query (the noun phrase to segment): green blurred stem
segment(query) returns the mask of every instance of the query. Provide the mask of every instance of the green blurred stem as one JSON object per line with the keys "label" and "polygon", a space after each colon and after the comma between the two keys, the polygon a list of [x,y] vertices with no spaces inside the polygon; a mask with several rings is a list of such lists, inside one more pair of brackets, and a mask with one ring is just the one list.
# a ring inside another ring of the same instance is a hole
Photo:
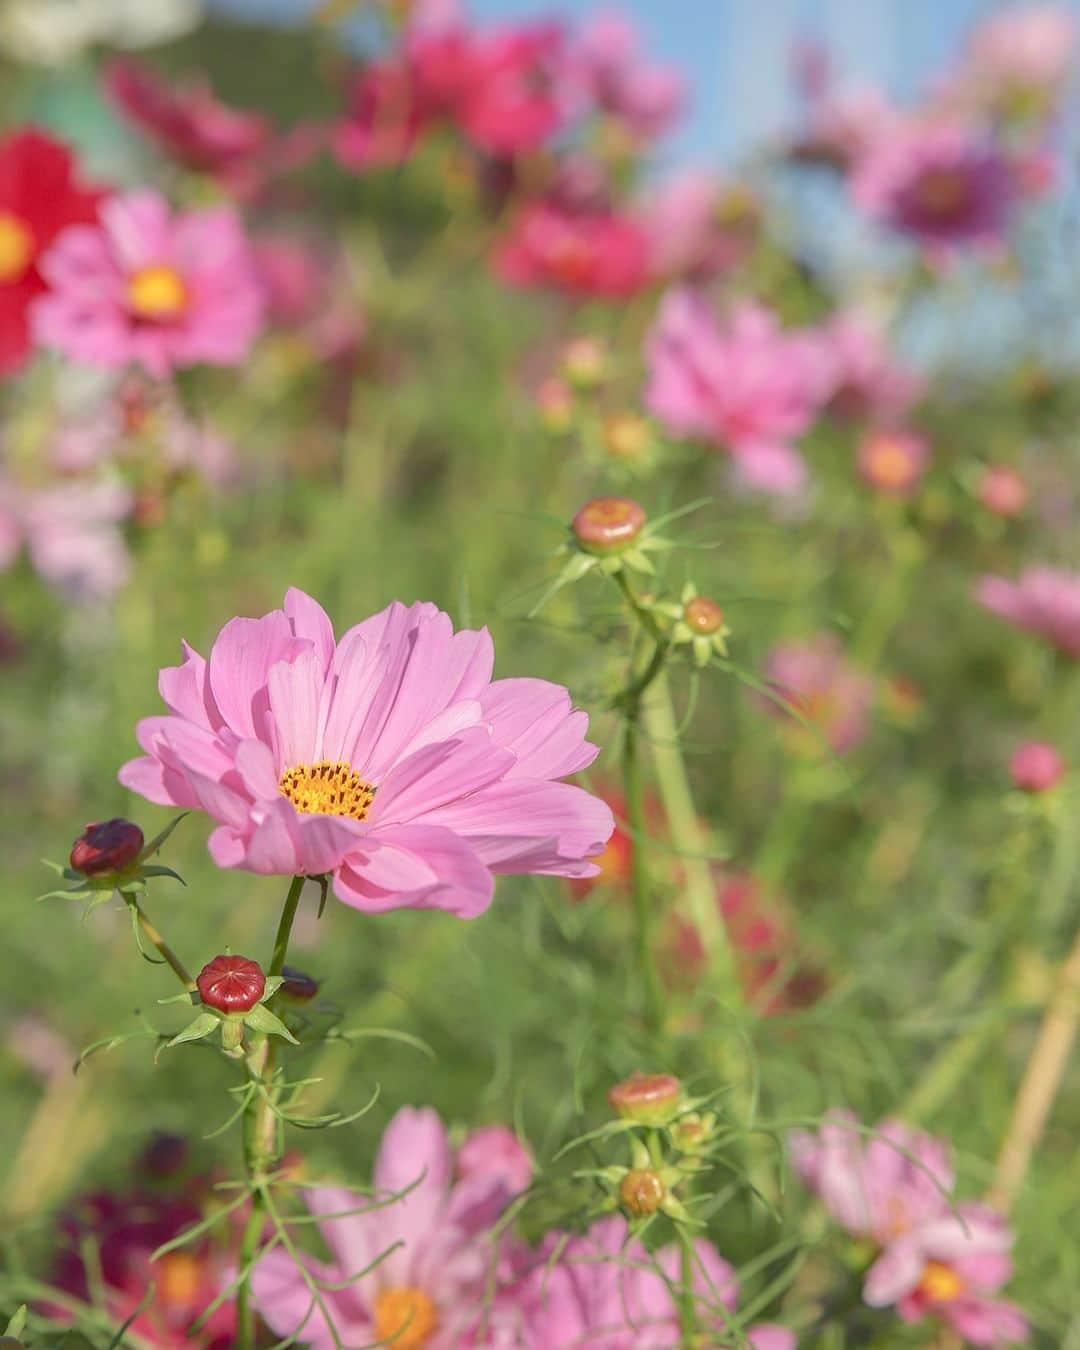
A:
{"label": "green blurred stem", "polygon": [[160,933],[145,913],[134,896],[127,895],[127,902],[134,910],[140,929],[170,967],[188,991],[195,991],[197,986],[187,969],[165,941]]}
{"label": "green blurred stem", "polygon": [[711,863],[707,856],[707,840],[695,806],[679,741],[679,734],[668,677],[662,670],[654,681],[642,708],[644,728],[650,740],[657,784],[669,826],[672,845],[684,866],[687,909],[702,941],[710,974],[717,984],[724,1002],[737,1007],[742,1005],[742,995],[728,933],[716,901],[716,890]]}
{"label": "green blurred stem", "polygon": [[680,1223],[677,1227],[680,1250],[680,1325],[682,1344],[685,1350],[693,1350],[697,1343],[697,1324],[694,1288],[694,1274],[695,1256],[693,1240],[685,1225]]}
{"label": "green blurred stem", "polygon": [[[275,1046],[274,1039],[264,1034],[256,1034],[246,1058],[246,1066],[253,1085],[253,1092],[244,1115],[244,1146],[245,1168],[251,1191],[251,1210],[242,1238],[239,1259],[240,1282],[237,1291],[237,1350],[255,1350],[255,1313],[250,1301],[250,1272],[256,1261],[266,1217],[265,1189],[270,1185],[269,1173],[278,1157],[278,1132],[274,1086]],[[306,878],[300,874],[293,879],[284,903],[275,938],[268,975],[280,975],[285,963],[292,930]]]}

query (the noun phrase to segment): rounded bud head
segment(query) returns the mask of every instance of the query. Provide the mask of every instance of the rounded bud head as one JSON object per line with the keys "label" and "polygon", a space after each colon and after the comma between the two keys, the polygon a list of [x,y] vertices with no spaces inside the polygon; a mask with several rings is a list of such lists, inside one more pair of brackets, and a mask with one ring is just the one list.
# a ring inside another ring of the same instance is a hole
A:
{"label": "rounded bud head", "polygon": [[860,443],[858,451],[858,469],[864,481],[870,486],[886,494],[901,496],[908,494],[916,487],[929,465],[929,443],[913,433],[898,429],[888,430],[879,429],[869,432]]}
{"label": "rounded bud head", "polygon": [[646,1124],[661,1124],[670,1119],[681,1098],[681,1083],[675,1076],[667,1074],[648,1074],[636,1072],[628,1078],[616,1084],[608,1092],[609,1103],[620,1117]]}
{"label": "rounded bud head", "polygon": [[579,388],[587,389],[596,387],[604,377],[608,363],[607,351],[602,341],[593,337],[583,336],[572,339],[563,350],[562,368],[567,378]]}
{"label": "rounded bud head", "polygon": [[123,870],[137,860],[145,842],[143,832],[137,825],[123,818],[114,818],[107,821],[88,824],[83,833],[74,841],[69,858],[71,868],[87,875],[95,875]]}
{"label": "rounded bud head", "polygon": [[708,597],[699,595],[694,597],[685,604],[683,615],[684,622],[696,635],[711,636],[722,628],[724,621],[724,615],[719,605]]}
{"label": "rounded bud head", "polygon": [[172,1177],[183,1169],[188,1160],[189,1152],[187,1141],[183,1136],[165,1132],[155,1132],[143,1150],[138,1161],[138,1169],[145,1175],[157,1180]]}
{"label": "rounded bud head", "polygon": [[619,1185],[619,1201],[625,1211],[634,1216],[646,1216],[658,1212],[666,1197],[666,1188],[660,1176],[651,1170],[641,1169],[634,1169],[627,1172]]}
{"label": "rounded bud head", "polygon": [[992,465],[985,470],[979,482],[977,492],[980,503],[988,511],[1004,519],[1012,518],[1021,513],[1027,504],[1029,493],[1027,483],[1017,470],[1007,465]]}
{"label": "rounded bud head", "polygon": [[603,427],[603,443],[609,454],[614,458],[628,460],[637,460],[648,452],[652,444],[652,433],[648,422],[643,418],[632,413],[620,413],[607,418]]}
{"label": "rounded bud head", "polygon": [[588,552],[604,554],[617,552],[633,543],[639,536],[647,521],[646,511],[635,499],[611,496],[594,498],[583,505],[575,515],[571,523],[571,529],[579,545]]}
{"label": "rounded bud head", "polygon": [[282,969],[283,981],[278,991],[283,997],[295,1002],[308,1002],[316,996],[321,984],[312,976],[293,967],[286,965]]}
{"label": "rounded bud head", "polygon": [[1056,785],[1065,775],[1066,765],[1058,751],[1050,744],[1032,741],[1019,746],[1011,758],[1009,768],[1010,775],[1015,786],[1023,791],[1034,794],[1045,792]]}
{"label": "rounded bud head", "polygon": [[265,977],[258,963],[244,956],[223,954],[216,957],[204,967],[197,978],[196,983],[202,1002],[209,1007],[226,1014],[248,1012],[258,1003],[265,989]]}

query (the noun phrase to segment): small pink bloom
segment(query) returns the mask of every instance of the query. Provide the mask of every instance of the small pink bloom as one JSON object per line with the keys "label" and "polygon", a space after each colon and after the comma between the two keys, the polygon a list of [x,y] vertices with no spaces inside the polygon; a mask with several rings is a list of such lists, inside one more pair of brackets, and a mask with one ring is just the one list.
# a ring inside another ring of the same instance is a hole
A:
{"label": "small pink bloom", "polygon": [[383,61],[371,63],[350,83],[346,116],[336,129],[332,142],[335,153],[345,167],[358,170],[401,163],[410,156],[429,118],[429,112],[421,102],[413,74],[401,58],[393,56]]}
{"label": "small pink bloom", "polygon": [[449,617],[431,604],[396,604],[350,629],[336,644],[329,618],[313,599],[293,588],[283,607],[257,620],[235,617],[215,639],[208,662],[187,646],[183,665],[162,671],[159,686],[170,715],[146,718],[137,729],[146,756],[123,766],[121,782],[153,801],[205,810],[219,823],[208,844],[217,864],[272,875],[332,873],[335,893],[346,903],[370,913],[401,907],[441,908],[470,918],[488,907],[496,873],[594,874],[590,856],[599,853],[614,827],[609,807],[580,788],[556,781],[589,765],[597,750],[584,739],[588,721],[561,686],[534,679],[491,680],[494,652],[487,630],[454,633]]}
{"label": "small pink bloom", "polygon": [[517,215],[508,233],[497,246],[493,265],[500,278],[522,288],[548,286],[576,296],[617,299],[629,296],[643,288],[648,282],[649,245],[645,231],[636,219],[620,213],[570,213],[548,203],[525,206]]}
{"label": "small pink bloom", "polygon": [[755,200],[744,193],[740,211],[736,196],[741,190],[735,186],[726,188],[705,171],[687,170],[678,174],[652,190],[642,208],[641,219],[651,242],[650,264],[653,274],[660,279],[700,281],[729,270],[744,258],[756,234],[757,210]]}
{"label": "small pink bloom", "polygon": [[826,94],[816,101],[810,112],[805,132],[793,143],[791,154],[797,160],[822,164],[845,172],[868,151],[875,141],[890,134],[900,123],[901,115],[885,98],[879,90],[870,86],[857,86],[846,90]]}
{"label": "small pink bloom", "polygon": [[996,144],[963,125],[910,123],[874,141],[856,165],[850,183],[855,203],[870,216],[917,242],[933,260],[964,246],[995,250],[1003,243],[1018,201],[1018,186],[1014,166]]}
{"label": "small pink bloom", "polygon": [[[838,641],[832,634],[824,633],[806,639],[780,641],[770,650],[765,666],[765,678],[779,696],[794,707],[809,726],[838,755],[849,753],[867,736],[873,686],[869,677],[849,664]],[[785,718],[800,748],[811,748],[818,743],[808,729],[775,703],[765,700],[763,706],[774,715]]]}
{"label": "small pink bloom", "polygon": [[172,214],[164,198],[152,190],[139,190],[109,200],[100,209],[100,225],[74,225],[63,232],[41,262],[42,273],[52,290],[34,303],[31,320],[37,341],[74,359],[107,368],[139,363],[151,374],[162,378],[175,368],[201,363],[236,365],[245,358],[262,326],[262,297],[240,220],[230,207]]}
{"label": "small pink bloom", "polygon": [[510,1196],[520,1193],[531,1184],[534,1168],[531,1157],[514,1132],[503,1125],[490,1125],[471,1131],[459,1148],[456,1161],[457,1175],[462,1179],[494,1178],[505,1186]]}
{"label": "small pink bloom", "polygon": [[1009,772],[1014,785],[1021,790],[1033,794],[1045,792],[1056,785],[1066,774],[1066,764],[1056,747],[1044,742],[1030,741],[1019,746],[1012,755],[1009,764]]}
{"label": "small pink bloom", "polygon": [[124,485],[104,480],[93,481],[73,480],[18,498],[18,523],[31,563],[44,580],[75,599],[109,599],[125,584],[130,572],[130,559],[118,525],[132,513],[133,496]]}
{"label": "small pink bloom", "polygon": [[204,80],[183,85],[172,85],[148,65],[130,58],[115,58],[107,64],[104,76],[105,90],[120,112],[169,156],[186,167],[227,179],[248,169],[253,158],[268,147],[272,133],[270,123],[260,114],[232,108],[218,100]]}
{"label": "small pink bloom", "polygon": [[834,366],[834,385],[828,409],[839,417],[857,419],[867,418],[888,423],[902,417],[923,392],[925,381],[897,360],[880,330],[859,314],[845,311],[835,314],[822,331]]}
{"label": "small pink bloom", "polygon": [[984,471],[977,486],[977,495],[982,506],[991,513],[1005,519],[1011,518],[1021,513],[1027,504],[1029,493],[1027,483],[1019,471],[1009,465],[989,465]]}
{"label": "small pink bloom", "polygon": [[660,136],[670,128],[678,116],[683,102],[683,82],[676,71],[653,65],[640,53],[637,32],[622,14],[611,10],[598,13],[588,20],[580,34],[576,53],[581,79],[588,97],[596,108],[623,123],[635,138],[647,140]]}
{"label": "small pink bloom", "polygon": [[860,440],[857,456],[859,474],[867,485],[886,495],[897,497],[908,497],[919,484],[930,463],[931,449],[927,440],[916,433],[902,428],[877,427],[870,430]]}
{"label": "small pink bloom", "polygon": [[974,113],[985,113],[1011,127],[1033,124],[1039,128],[1054,114],[1075,67],[1078,30],[1077,17],[1061,4],[1035,4],[1003,9],[985,19],[974,29],[961,62],[951,78],[945,96],[948,103]]}
{"label": "small pink bloom", "polygon": [[674,436],[700,439],[730,453],[743,480],[751,486],[781,494],[796,492],[805,480],[805,465],[792,442],[808,430],[830,391],[832,369],[820,337],[807,331],[783,331],[773,313],[749,301],[737,307],[723,328],[703,300],[690,290],[678,289],[667,294],[646,343],[649,377],[645,400],[649,409]]}
{"label": "small pink bloom", "polygon": [[1069,658],[1080,659],[1080,574],[1043,566],[1026,568],[1015,583],[992,575],[982,576],[975,589],[975,598],[982,605],[1024,631],[1040,636]]}
{"label": "small pink bloom", "polygon": [[540,149],[563,125],[567,111],[567,90],[561,73],[566,60],[565,35],[557,24],[541,23],[516,27],[498,27],[473,36],[465,73],[467,81],[453,110],[454,119],[465,136],[480,149],[495,156],[510,156]]}

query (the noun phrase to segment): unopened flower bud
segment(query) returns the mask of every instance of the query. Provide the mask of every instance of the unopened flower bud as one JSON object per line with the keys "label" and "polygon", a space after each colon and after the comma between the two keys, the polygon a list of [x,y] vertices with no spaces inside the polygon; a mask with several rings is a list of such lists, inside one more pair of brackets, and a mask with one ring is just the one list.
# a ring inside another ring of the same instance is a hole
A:
{"label": "unopened flower bud", "polygon": [[1012,755],[1009,766],[1010,776],[1015,786],[1025,792],[1036,794],[1044,792],[1055,786],[1065,774],[1066,766],[1062,757],[1054,747],[1046,743],[1033,741],[1022,744]]}
{"label": "unopened flower bud", "polygon": [[588,552],[602,554],[617,552],[637,540],[647,521],[645,509],[632,498],[611,496],[594,498],[580,508],[571,522],[571,529],[579,545]]}
{"label": "unopened flower bud", "polygon": [[188,1143],[183,1136],[165,1132],[155,1132],[143,1150],[138,1161],[138,1170],[147,1176],[156,1180],[172,1177],[183,1169],[187,1162],[189,1154]]}
{"label": "unopened flower bud", "polygon": [[636,1072],[628,1078],[616,1084],[608,1092],[608,1102],[620,1117],[644,1124],[664,1124],[671,1118],[679,1102],[681,1094],[681,1084],[678,1078],[668,1074],[648,1074]]}
{"label": "unopened flower bud", "polygon": [[121,871],[136,861],[143,847],[144,837],[142,830],[135,824],[123,818],[114,818],[107,821],[88,824],[83,833],[74,842],[69,859],[71,868],[90,876]]}
{"label": "unopened flower bud", "polygon": [[310,975],[293,967],[287,965],[282,968],[283,983],[278,988],[278,994],[291,1001],[303,1003],[308,1002],[316,996],[320,987],[319,981]]}
{"label": "unopened flower bud", "polygon": [[582,336],[571,340],[563,350],[562,371],[574,386],[584,390],[594,389],[601,383],[607,371],[608,359],[606,348],[598,338]]}
{"label": "unopened flower bud", "polygon": [[202,1002],[207,1006],[221,1013],[242,1013],[250,1011],[260,1001],[265,989],[265,977],[258,963],[243,956],[222,954],[216,957],[204,967],[197,978],[196,983]]}
{"label": "unopened flower bud", "polygon": [[645,419],[632,413],[621,413],[608,417],[603,424],[603,444],[608,453],[614,458],[633,461],[643,458],[652,447],[653,441],[652,429]]}
{"label": "unopened flower bud", "polygon": [[710,636],[721,630],[724,623],[724,613],[716,602],[705,596],[698,595],[687,601],[683,611],[683,620],[695,635]]}
{"label": "unopened flower bud", "polygon": [[1012,518],[1022,512],[1027,503],[1029,494],[1027,483],[1017,470],[1007,465],[992,465],[985,469],[977,487],[978,500],[987,511],[1004,519]]}
{"label": "unopened flower bud", "polygon": [[858,468],[861,476],[868,485],[888,495],[905,496],[915,488],[928,467],[930,452],[929,444],[921,437],[910,432],[897,430],[872,430],[862,441],[858,450]]}
{"label": "unopened flower bud", "polygon": [[660,1209],[666,1197],[666,1188],[662,1179],[656,1172],[644,1169],[633,1169],[626,1173],[619,1186],[619,1201],[624,1210],[636,1217],[651,1215]]}

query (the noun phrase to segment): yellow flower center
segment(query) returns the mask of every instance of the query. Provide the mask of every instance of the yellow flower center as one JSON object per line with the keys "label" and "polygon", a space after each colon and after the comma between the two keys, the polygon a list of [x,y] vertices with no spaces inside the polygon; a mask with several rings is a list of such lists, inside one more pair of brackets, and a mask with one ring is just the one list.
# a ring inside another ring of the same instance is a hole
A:
{"label": "yellow flower center", "polygon": [[279,779],[279,791],[292,802],[297,811],[310,814],[323,814],[347,817],[360,821],[365,818],[375,795],[375,786],[363,779],[346,761],[333,762],[324,760],[309,765],[303,764],[287,769]]}
{"label": "yellow flower center", "polygon": [[9,212],[0,211],[0,283],[13,283],[19,281],[26,271],[35,253],[35,242],[33,234],[21,218]]}
{"label": "yellow flower center", "polygon": [[153,265],[138,270],[131,275],[127,284],[127,302],[130,309],[137,317],[148,320],[168,320],[178,316],[187,308],[188,296],[183,279],[175,269],[166,265]]}
{"label": "yellow flower center", "polygon": [[931,1302],[942,1303],[956,1300],[964,1291],[964,1282],[953,1268],[943,1263],[932,1260],[926,1263],[918,1288],[920,1293]]}
{"label": "yellow flower center", "polygon": [[432,1299],[420,1289],[404,1286],[387,1289],[376,1297],[374,1312],[374,1332],[380,1342],[384,1341],[395,1350],[422,1350],[438,1327],[438,1311]]}
{"label": "yellow flower center", "polygon": [[203,1267],[198,1258],[189,1252],[176,1251],[165,1256],[152,1267],[154,1281],[158,1300],[167,1307],[180,1308],[188,1307],[196,1301],[202,1284]]}

